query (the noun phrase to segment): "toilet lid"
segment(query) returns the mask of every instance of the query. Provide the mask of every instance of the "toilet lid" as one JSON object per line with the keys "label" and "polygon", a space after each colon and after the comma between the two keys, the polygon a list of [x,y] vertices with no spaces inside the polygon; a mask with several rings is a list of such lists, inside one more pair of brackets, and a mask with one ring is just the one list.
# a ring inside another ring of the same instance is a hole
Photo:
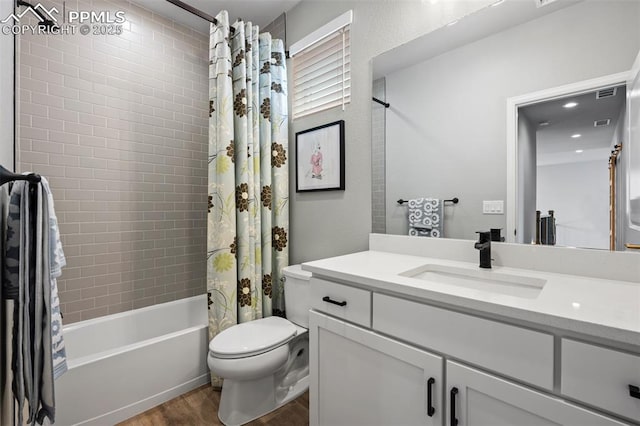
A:
{"label": "toilet lid", "polygon": [[273,316],[233,326],[216,335],[211,341],[209,345],[209,349],[212,354],[219,358],[237,358],[261,354],[288,341],[296,335],[296,327],[289,321],[283,318]]}

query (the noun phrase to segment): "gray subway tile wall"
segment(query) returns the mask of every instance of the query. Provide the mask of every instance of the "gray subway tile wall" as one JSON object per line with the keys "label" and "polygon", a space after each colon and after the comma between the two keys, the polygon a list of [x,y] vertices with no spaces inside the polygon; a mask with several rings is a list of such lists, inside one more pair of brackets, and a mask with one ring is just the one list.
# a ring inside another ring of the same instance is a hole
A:
{"label": "gray subway tile wall", "polygon": [[269,32],[272,36],[272,38],[282,40],[286,47],[286,13],[283,13],[280,15],[269,24],[263,28],[260,29],[260,32]]}
{"label": "gray subway tile wall", "polygon": [[[123,35],[20,35],[18,42],[18,170],[38,172],[50,180],[68,264],[59,282],[61,304],[65,324],[205,293],[206,258],[208,90],[208,37],[126,1],[66,1],[66,10],[124,11],[126,18]],[[52,2],[47,5],[62,8],[62,2]]]}
{"label": "gray subway tile wall", "polygon": [[[386,170],[385,166],[386,156],[386,110],[384,106],[374,102],[372,105],[372,232],[377,233],[386,233]],[[373,82],[372,93],[375,98],[386,101],[386,87],[384,78],[379,78]]]}

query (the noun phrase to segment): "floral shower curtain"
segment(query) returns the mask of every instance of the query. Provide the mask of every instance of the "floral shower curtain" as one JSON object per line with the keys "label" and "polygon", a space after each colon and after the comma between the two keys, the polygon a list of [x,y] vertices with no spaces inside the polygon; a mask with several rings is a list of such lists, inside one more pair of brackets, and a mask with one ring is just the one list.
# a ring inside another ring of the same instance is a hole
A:
{"label": "floral shower curtain", "polygon": [[[259,34],[259,27],[238,20],[230,26],[227,12],[223,11],[216,18],[219,24],[211,26],[210,44],[209,97],[209,157],[208,180],[209,201],[207,251],[207,280],[210,338],[232,325],[272,315],[285,316],[282,270],[288,264],[288,134],[287,77],[283,42],[272,38],[269,33]],[[213,386],[220,385],[219,379],[214,377]]]}

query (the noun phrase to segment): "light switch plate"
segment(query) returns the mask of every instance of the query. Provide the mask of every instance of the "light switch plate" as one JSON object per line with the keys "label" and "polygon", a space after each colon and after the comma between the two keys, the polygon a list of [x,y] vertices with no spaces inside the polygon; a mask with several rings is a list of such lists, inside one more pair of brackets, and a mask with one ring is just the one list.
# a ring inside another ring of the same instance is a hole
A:
{"label": "light switch plate", "polygon": [[504,200],[483,200],[483,214],[504,214]]}

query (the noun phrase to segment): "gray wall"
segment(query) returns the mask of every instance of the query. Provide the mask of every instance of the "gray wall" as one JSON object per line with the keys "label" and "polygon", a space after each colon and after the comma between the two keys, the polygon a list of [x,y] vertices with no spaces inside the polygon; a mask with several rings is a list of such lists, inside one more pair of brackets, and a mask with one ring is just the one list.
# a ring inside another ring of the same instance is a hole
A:
{"label": "gray wall", "polygon": [[535,238],[536,185],[537,181],[536,170],[537,147],[536,128],[524,114],[519,114],[518,121],[518,164],[519,176],[523,178],[518,180],[518,213],[517,224],[518,234],[516,237],[516,242],[527,243],[532,242]]}
{"label": "gray wall", "polygon": [[446,235],[457,238],[474,238],[474,231],[491,227],[505,227],[505,216],[482,215],[482,200],[506,199],[506,102],[507,98],[583,80],[629,70],[640,46],[640,28],[637,24],[640,2],[595,2],[581,3],[462,47],[388,76],[386,81],[387,99],[393,107],[387,111],[387,232],[403,233],[406,225],[406,213],[393,205],[393,200],[415,196],[460,197],[460,205],[447,207],[446,226],[449,230]]}
{"label": "gray wall", "polygon": [[[13,59],[14,55],[14,36],[1,34],[0,37],[0,164],[8,169],[13,170],[14,122],[13,100],[14,88],[14,63]],[[13,0],[0,0],[0,19],[4,19],[8,15],[13,12]]]}
{"label": "gray wall", "polygon": [[280,15],[270,23],[263,28],[260,28],[260,32],[269,32],[272,36],[272,38],[282,40],[286,45],[286,15],[284,12]]}
{"label": "gray wall", "polygon": [[[355,14],[351,32],[351,56],[352,100],[343,113],[340,107],[294,120],[290,128],[290,157],[295,165],[295,132],[338,120],[345,120],[346,130],[346,191],[339,191],[296,194],[295,189],[295,179],[291,180],[291,262],[295,263],[367,249],[371,226],[371,141],[372,81],[371,60],[374,56],[431,31],[445,24],[493,2],[489,0],[433,3],[419,0],[407,1],[380,0],[376,1],[303,1],[287,13],[287,34],[289,46],[351,8]],[[289,78],[292,82],[291,66]]]}

